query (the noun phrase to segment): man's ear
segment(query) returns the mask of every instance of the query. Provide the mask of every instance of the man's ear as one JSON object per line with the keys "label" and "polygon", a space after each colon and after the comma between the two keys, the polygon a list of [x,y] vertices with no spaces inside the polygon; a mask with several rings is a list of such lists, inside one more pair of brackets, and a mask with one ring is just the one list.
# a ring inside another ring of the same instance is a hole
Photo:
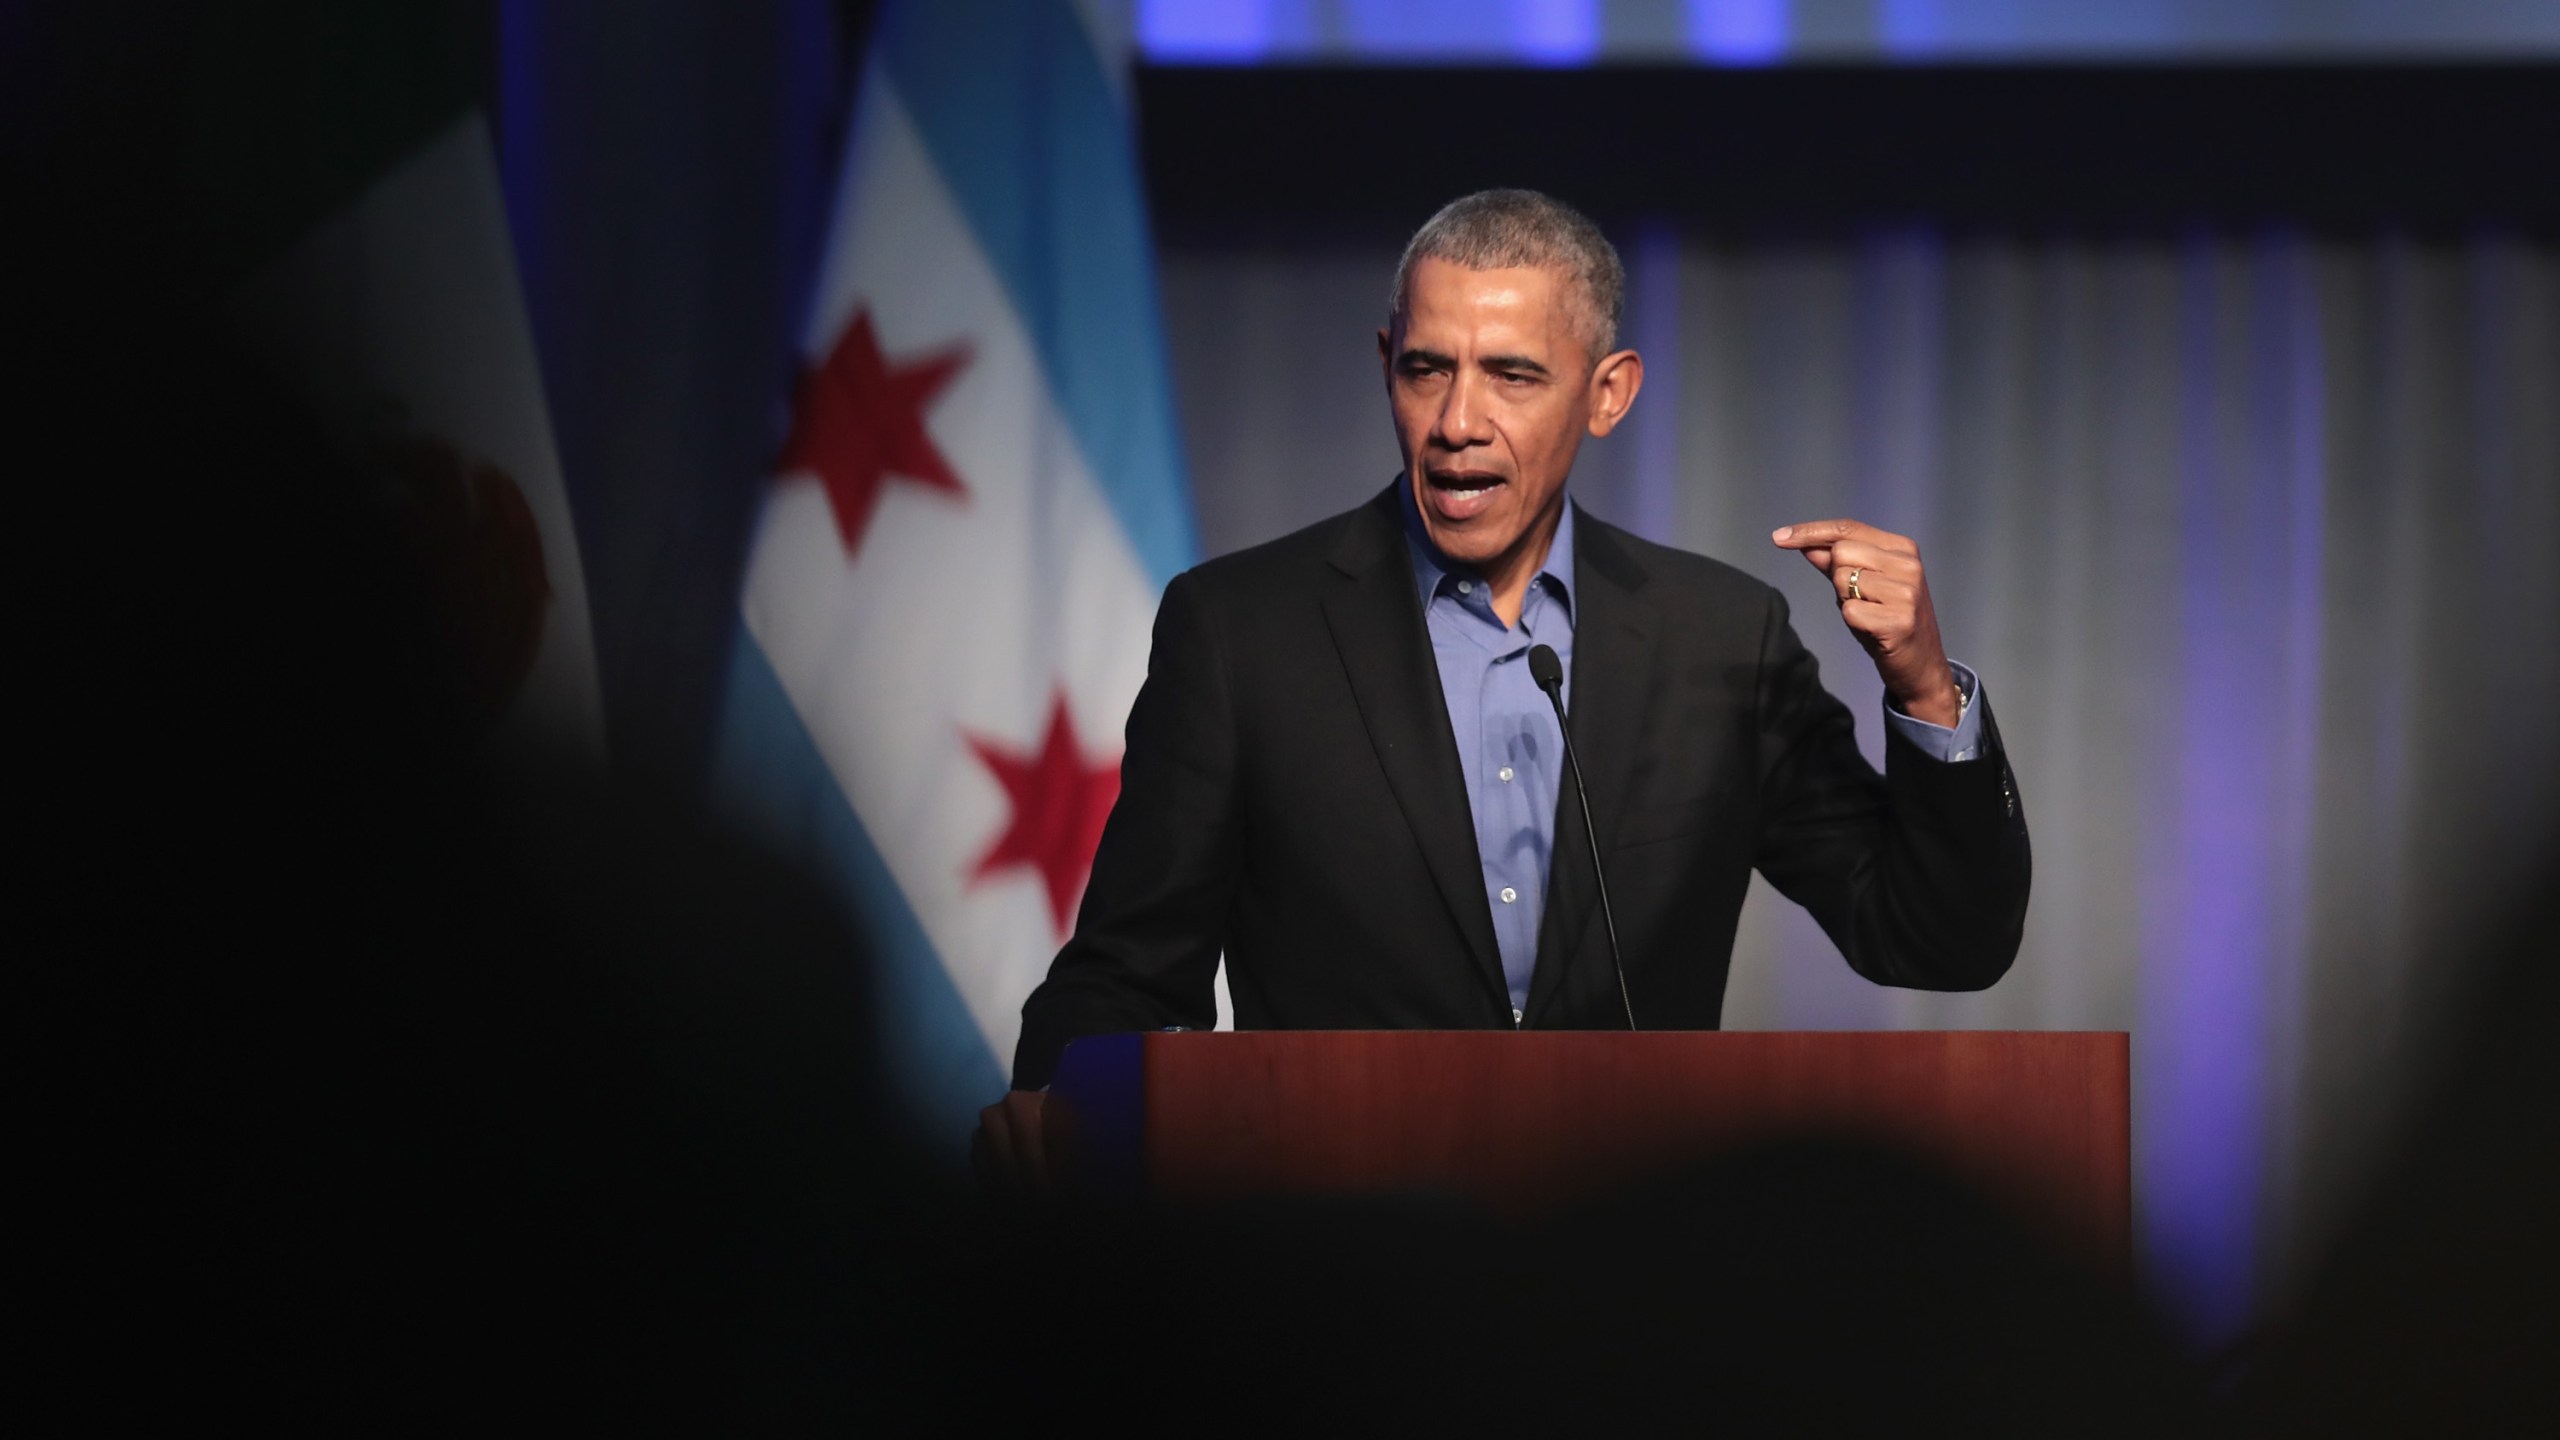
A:
{"label": "man's ear", "polygon": [[1393,372],[1391,327],[1383,326],[1377,330],[1377,346],[1382,368],[1382,374],[1392,388]]}
{"label": "man's ear", "polygon": [[1624,417],[1642,387],[1643,361],[1634,349],[1624,349],[1603,357],[1594,370],[1591,382],[1592,403],[1588,429],[1593,437],[1607,436]]}

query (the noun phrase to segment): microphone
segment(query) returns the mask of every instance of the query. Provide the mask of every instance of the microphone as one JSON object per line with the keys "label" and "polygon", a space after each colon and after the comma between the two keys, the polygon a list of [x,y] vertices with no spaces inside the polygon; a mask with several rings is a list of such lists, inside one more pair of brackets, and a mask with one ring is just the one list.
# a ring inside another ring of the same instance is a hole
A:
{"label": "microphone", "polygon": [[1527,660],[1532,681],[1547,694],[1556,713],[1594,867],[1595,879],[1617,985],[1629,1031],[1638,1029],[1628,995],[1621,951],[1608,895],[1596,832],[1591,820],[1587,790],[1569,732],[1562,692],[1564,676],[1560,658],[1552,647],[1540,643],[1530,649]]}

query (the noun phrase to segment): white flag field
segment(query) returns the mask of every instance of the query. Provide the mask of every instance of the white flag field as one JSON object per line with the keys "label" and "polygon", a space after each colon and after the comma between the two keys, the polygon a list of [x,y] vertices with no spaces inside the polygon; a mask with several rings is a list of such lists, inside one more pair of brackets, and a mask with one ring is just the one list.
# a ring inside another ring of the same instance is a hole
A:
{"label": "white flag field", "polygon": [[859,90],[790,424],[748,561],[714,785],[754,828],[840,887],[872,947],[886,1067],[926,1133],[954,1141],[1006,1084],[1023,1001],[1070,930],[1101,827],[1117,794],[1122,726],[1144,674],[1157,596],[1196,550],[1169,389],[1148,231],[1113,47],[1099,44],[1071,0],[885,5]]}

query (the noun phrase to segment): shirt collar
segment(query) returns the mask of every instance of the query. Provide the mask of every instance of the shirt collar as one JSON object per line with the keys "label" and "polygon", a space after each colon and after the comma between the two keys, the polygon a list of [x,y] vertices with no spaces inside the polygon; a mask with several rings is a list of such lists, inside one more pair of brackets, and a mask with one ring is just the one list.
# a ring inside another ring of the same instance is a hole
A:
{"label": "shirt collar", "polygon": [[[1430,542],[1413,497],[1411,485],[1400,476],[1396,490],[1420,600],[1426,609],[1444,581],[1455,574],[1474,575],[1473,569],[1449,560]],[[1576,504],[1567,498],[1546,559],[1532,583],[1546,582],[1571,614],[1574,570]]]}

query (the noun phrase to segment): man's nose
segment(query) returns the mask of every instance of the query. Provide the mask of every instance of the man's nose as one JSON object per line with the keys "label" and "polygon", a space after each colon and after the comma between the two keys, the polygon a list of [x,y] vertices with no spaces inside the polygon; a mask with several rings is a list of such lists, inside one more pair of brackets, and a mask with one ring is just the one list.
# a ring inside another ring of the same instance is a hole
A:
{"label": "man's nose", "polygon": [[1483,423],[1484,416],[1475,378],[1462,373],[1451,384],[1438,414],[1433,436],[1449,449],[1462,448],[1488,440]]}

